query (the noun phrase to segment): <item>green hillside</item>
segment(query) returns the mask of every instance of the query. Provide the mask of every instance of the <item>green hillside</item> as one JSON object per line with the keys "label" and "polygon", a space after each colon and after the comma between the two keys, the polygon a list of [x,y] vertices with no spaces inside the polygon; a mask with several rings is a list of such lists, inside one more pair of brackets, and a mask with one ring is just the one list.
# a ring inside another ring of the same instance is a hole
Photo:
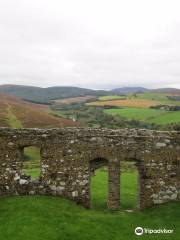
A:
{"label": "green hillside", "polygon": [[153,100],[160,102],[162,104],[178,105],[180,105],[180,101],[175,101],[168,99],[168,96],[172,94],[164,93],[148,92],[146,93],[138,94],[137,93],[136,98],[140,99],[144,99]]}
{"label": "green hillside", "polygon": [[162,113],[166,113],[166,111],[152,109],[146,108],[123,108],[121,109],[108,109],[104,110],[105,113],[118,116],[124,117],[130,120],[132,119],[139,120],[147,120],[151,118],[154,118],[158,116],[164,114]]}
{"label": "green hillside", "polygon": [[164,114],[158,116],[154,118],[150,119],[150,123],[151,122],[159,124],[164,124],[162,125],[166,124],[175,123],[180,123],[180,111],[175,111],[177,112],[167,112]]}
{"label": "green hillside", "polygon": [[118,116],[123,117],[129,120],[134,120],[145,121],[150,123],[154,123],[162,125],[174,123],[180,123],[180,111],[174,111],[176,112],[170,111],[159,110],[147,108],[123,108],[121,109],[106,109],[105,108],[104,113],[109,114],[114,116]]}
{"label": "green hillside", "polygon": [[[110,109],[104,109],[103,112],[109,115],[123,117],[124,119],[131,120],[142,121],[159,125],[173,124],[180,123],[180,111],[171,111],[155,109],[150,108],[128,107],[124,106],[123,108],[115,109],[114,108]],[[174,100],[169,99],[168,96],[171,96],[171,93],[161,92],[156,92],[151,91],[147,92],[138,94],[129,94],[126,96],[128,100],[132,102],[136,102],[139,99],[143,100],[147,100],[157,102],[157,105],[167,105],[180,106],[180,101]],[[105,96],[104,100],[112,97],[111,96],[110,94],[109,96]],[[102,100],[102,96],[101,98],[98,100]],[[122,101],[122,106],[123,104],[123,99]]]}

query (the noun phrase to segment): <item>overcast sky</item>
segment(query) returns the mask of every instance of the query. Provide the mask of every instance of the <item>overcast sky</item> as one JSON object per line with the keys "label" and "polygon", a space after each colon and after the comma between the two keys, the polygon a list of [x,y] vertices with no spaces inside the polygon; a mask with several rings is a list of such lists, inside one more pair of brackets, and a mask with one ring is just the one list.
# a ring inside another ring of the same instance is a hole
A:
{"label": "overcast sky", "polygon": [[41,87],[66,85],[85,87],[97,89],[107,89],[124,86],[142,86],[151,88],[162,87],[180,87],[180,0],[0,0],[0,84],[17,84],[43,86]]}

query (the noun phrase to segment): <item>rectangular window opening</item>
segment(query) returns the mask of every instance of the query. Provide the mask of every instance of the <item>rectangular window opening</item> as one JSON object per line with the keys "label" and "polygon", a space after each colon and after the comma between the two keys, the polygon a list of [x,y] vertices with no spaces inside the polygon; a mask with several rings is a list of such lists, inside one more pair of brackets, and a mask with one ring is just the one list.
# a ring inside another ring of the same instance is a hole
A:
{"label": "rectangular window opening", "polygon": [[23,152],[23,169],[22,171],[24,175],[32,177],[30,178],[34,180],[39,178],[41,173],[41,159],[40,148],[33,146],[27,146],[29,147],[24,147]]}

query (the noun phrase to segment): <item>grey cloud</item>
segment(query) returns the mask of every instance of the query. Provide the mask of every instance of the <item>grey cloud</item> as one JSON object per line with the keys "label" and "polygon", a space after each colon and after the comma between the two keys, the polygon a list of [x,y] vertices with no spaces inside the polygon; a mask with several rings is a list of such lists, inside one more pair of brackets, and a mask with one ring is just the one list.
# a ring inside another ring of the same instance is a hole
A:
{"label": "grey cloud", "polygon": [[180,87],[180,70],[179,66],[180,62],[180,16],[178,10],[180,6],[179,2],[174,0],[174,6],[167,0],[151,1],[147,7],[143,0],[137,0],[135,5],[134,0],[120,1],[114,0],[110,1],[94,0],[88,2],[80,0],[75,1],[71,0],[63,1],[54,0],[50,1],[46,0],[31,1],[25,0],[0,0],[0,85],[5,83],[44,86],[65,85],[71,85],[94,88],[111,88],[119,86],[135,86],[139,85],[147,87],[160,87],[165,86]]}

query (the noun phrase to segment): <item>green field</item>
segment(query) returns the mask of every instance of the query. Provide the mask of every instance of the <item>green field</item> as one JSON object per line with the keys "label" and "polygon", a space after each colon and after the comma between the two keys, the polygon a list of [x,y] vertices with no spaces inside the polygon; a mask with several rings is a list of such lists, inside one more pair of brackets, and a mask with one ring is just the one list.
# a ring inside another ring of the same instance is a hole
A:
{"label": "green field", "polygon": [[150,121],[154,123],[161,124],[177,123],[179,123],[180,121],[180,111],[175,111],[177,112],[165,112],[167,113],[160,115],[162,116],[157,116],[157,117],[151,120]]}
{"label": "green field", "polygon": [[160,104],[178,105],[180,105],[180,101],[169,100],[167,96],[171,94],[165,93],[158,93],[148,92],[146,93],[132,94],[128,94],[124,96],[114,95],[103,96],[99,97],[100,102],[101,101],[110,100],[116,100],[124,98],[131,99],[139,99],[152,100],[158,102]]}
{"label": "green field", "polygon": [[161,103],[162,104],[178,105],[180,105],[180,101],[175,101],[168,99],[168,97],[167,96],[171,94],[163,93],[143,93],[141,94],[136,94],[136,98],[141,99],[145,99],[157,101]]}
{"label": "green field", "polygon": [[124,108],[120,109],[108,109],[104,110],[104,112],[110,114],[114,115],[118,115],[126,118],[130,120],[132,119],[139,120],[148,120],[150,118],[156,117],[161,115],[162,114],[166,113],[165,111],[152,109],[144,108]]}
{"label": "green field", "polygon": [[[115,116],[119,116],[129,120],[143,121],[150,124],[155,123],[153,124],[162,125],[180,123],[180,111],[168,111],[156,109],[153,109],[145,107],[144,108],[136,107],[128,106],[130,107],[124,107],[120,109],[106,109],[105,108],[104,113]],[[175,101],[168,99],[168,93],[152,93],[146,92],[148,93],[134,94],[129,94],[125,97],[128,97],[126,98],[132,101],[136,101],[137,99],[154,101],[159,105],[173,105],[180,106],[180,101]],[[109,95],[111,96],[104,96],[99,98],[99,100],[114,100],[124,97],[116,95],[114,96]]]}
{"label": "green field", "polygon": [[145,93],[133,94],[128,94],[124,96],[112,95],[107,96],[103,96],[99,97],[99,100],[114,100],[123,98],[134,99],[143,99],[156,101],[160,103],[161,104],[178,105],[178,106],[180,105],[180,101],[176,101],[174,100],[168,99],[168,95],[169,96],[171,95],[167,93],[158,93],[149,92]]}
{"label": "green field", "polygon": [[145,121],[151,123],[161,124],[161,125],[165,124],[176,123],[180,122],[180,111],[171,112],[171,111],[158,110],[154,109],[146,108],[124,108],[120,109],[105,109],[104,111],[105,113],[117,116],[120,116],[125,118],[129,120],[136,120]]}
{"label": "green field", "polygon": [[[160,228],[174,229],[174,235],[147,235],[141,236],[140,239],[150,239],[165,240],[172,239],[174,240],[179,239],[180,231],[180,224],[179,220],[180,212],[180,203],[171,203],[153,207],[140,212],[141,211],[136,211],[129,213],[124,211],[124,210],[112,212],[106,209],[107,186],[107,172],[99,170],[96,175],[92,180],[92,188],[91,190],[93,198],[91,210],[85,209],[68,200],[63,199],[59,197],[37,196],[11,197],[5,197],[0,199],[0,239],[4,240],[90,240],[133,240],[139,238],[134,233],[134,229],[138,226],[157,229]],[[123,208],[129,207],[133,207],[135,202],[136,188],[133,182],[136,176],[133,172],[131,173],[124,173],[121,179],[122,183],[122,202]]]}

